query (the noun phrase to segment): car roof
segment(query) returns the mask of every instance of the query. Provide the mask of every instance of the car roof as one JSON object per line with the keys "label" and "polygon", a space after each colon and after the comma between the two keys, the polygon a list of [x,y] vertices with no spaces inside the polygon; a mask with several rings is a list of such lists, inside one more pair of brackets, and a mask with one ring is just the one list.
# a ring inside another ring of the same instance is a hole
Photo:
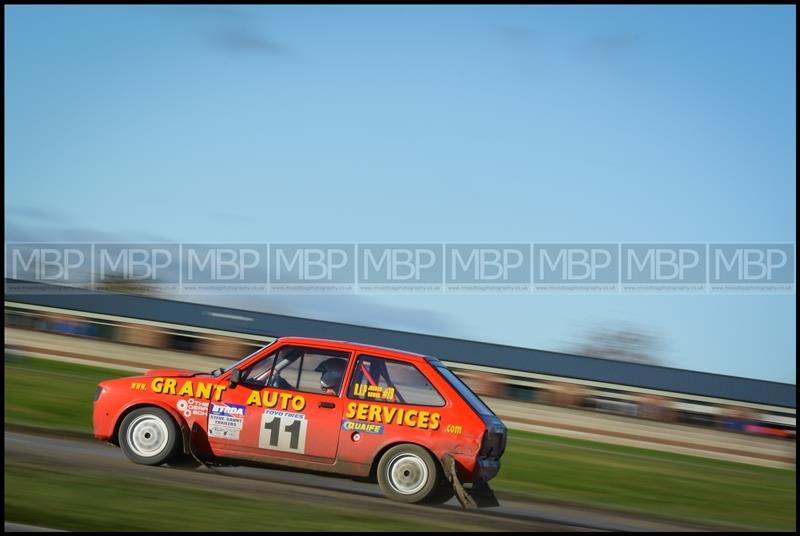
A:
{"label": "car roof", "polygon": [[427,360],[428,358],[424,355],[392,348],[347,341],[327,339],[293,336],[285,336],[277,339],[275,342],[303,345],[333,346],[367,353],[372,352],[397,355],[418,360]]}

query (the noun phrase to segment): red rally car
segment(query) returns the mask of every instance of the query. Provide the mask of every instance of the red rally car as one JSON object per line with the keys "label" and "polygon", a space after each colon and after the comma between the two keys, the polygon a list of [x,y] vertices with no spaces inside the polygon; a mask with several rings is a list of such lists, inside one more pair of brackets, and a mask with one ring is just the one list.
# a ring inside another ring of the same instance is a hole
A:
{"label": "red rally car", "polygon": [[[189,455],[206,464],[270,464],[376,480],[387,497],[404,502],[443,502],[456,494],[464,506],[497,504],[486,482],[497,474],[508,434],[502,422],[465,384],[436,358],[373,346],[337,341],[293,337],[279,339],[230,366],[206,374],[182,370],[151,370],[141,376],[104,381],[98,385],[93,411],[94,437],[117,444],[133,462],[156,466],[177,456]],[[473,484],[465,490],[463,482]]]}

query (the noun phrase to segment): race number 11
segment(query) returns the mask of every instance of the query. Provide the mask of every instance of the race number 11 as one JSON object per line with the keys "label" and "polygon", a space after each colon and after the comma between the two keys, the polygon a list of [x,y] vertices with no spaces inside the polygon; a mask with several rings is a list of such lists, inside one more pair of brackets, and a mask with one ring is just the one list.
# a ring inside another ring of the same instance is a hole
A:
{"label": "race number 11", "polygon": [[262,416],[259,437],[259,448],[291,452],[303,454],[305,449],[307,422],[304,415],[271,410],[267,410]]}

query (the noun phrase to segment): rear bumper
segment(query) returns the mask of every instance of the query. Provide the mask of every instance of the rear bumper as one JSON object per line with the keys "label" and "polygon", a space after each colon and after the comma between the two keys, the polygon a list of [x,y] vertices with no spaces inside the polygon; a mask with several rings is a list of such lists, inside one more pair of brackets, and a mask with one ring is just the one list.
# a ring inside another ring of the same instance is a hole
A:
{"label": "rear bumper", "polygon": [[479,458],[476,464],[474,476],[474,480],[488,481],[495,477],[498,473],[500,468],[500,459]]}

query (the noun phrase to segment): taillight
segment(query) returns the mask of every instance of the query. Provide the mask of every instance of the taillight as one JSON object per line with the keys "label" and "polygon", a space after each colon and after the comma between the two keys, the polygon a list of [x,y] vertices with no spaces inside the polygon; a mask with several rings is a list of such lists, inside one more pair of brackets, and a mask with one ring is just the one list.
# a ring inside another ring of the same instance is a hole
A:
{"label": "taillight", "polygon": [[97,401],[99,398],[102,392],[102,387],[98,385],[96,388],[96,392],[94,397],[94,401]]}
{"label": "taillight", "polygon": [[489,439],[489,432],[487,429],[483,434],[481,443],[481,447],[479,452],[479,456],[484,457],[488,457],[491,446]]}
{"label": "taillight", "polygon": [[499,458],[504,452],[506,445],[506,434],[504,429],[494,429],[490,428],[485,431],[482,438],[481,447],[479,454],[482,457],[486,457]]}

